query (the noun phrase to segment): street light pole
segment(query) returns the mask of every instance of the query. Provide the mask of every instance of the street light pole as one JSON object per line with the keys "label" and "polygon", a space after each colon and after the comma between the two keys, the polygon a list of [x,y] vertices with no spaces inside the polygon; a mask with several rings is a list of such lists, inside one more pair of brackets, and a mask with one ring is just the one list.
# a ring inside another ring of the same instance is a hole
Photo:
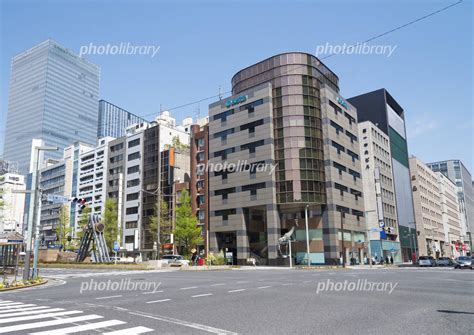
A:
{"label": "street light pole", "polygon": [[[32,249],[33,239],[35,237],[33,271],[33,276],[37,276],[38,272],[37,268],[39,244],[39,230],[41,214],[38,210],[41,199],[39,192],[39,169],[40,151],[56,151],[60,148],[49,146],[36,146],[34,149],[34,168],[32,172],[32,182],[31,191],[32,199],[30,196],[30,210],[28,218],[27,247],[25,255],[25,260],[23,276],[24,281],[30,278],[30,260]],[[33,229],[35,229],[35,233],[33,236]]]}
{"label": "street light pole", "polygon": [[[310,255],[309,235],[308,222],[308,212],[309,204],[307,204],[305,208],[305,219],[306,237],[307,256],[307,260],[308,266],[309,268],[311,266]],[[291,245],[291,242],[290,243]]]}

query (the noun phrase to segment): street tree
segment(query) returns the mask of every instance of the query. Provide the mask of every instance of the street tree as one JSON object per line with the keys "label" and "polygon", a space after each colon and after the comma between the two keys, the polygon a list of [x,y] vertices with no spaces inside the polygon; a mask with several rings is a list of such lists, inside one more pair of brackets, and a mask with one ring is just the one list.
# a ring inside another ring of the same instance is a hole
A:
{"label": "street tree", "polygon": [[102,218],[102,222],[105,226],[104,231],[104,237],[108,248],[112,251],[114,242],[117,240],[117,235],[119,234],[118,227],[118,209],[116,200],[111,198],[107,198],[105,202],[104,211]]}
{"label": "street tree", "polygon": [[192,212],[188,190],[182,190],[180,197],[180,205],[176,209],[176,226],[174,230],[174,236],[176,241],[179,246],[183,247],[183,253],[187,258],[191,253],[191,249],[202,243],[203,239],[201,235],[201,229],[198,225],[197,217]]}
{"label": "street tree", "polygon": [[[172,231],[170,218],[168,204],[163,197],[157,197],[156,202],[154,208],[154,215],[149,216],[149,225],[148,234],[150,234],[151,238],[154,243],[158,241],[158,222],[160,223],[160,233],[159,231],[160,239],[159,244],[161,248],[165,243],[169,243],[169,237]],[[160,219],[158,220],[158,212],[160,213],[159,217]]]}
{"label": "street tree", "polygon": [[69,206],[67,205],[62,205],[59,212],[59,222],[55,230],[57,238],[58,243],[63,246],[64,250],[66,250],[68,246],[68,237],[71,233],[70,220]]}

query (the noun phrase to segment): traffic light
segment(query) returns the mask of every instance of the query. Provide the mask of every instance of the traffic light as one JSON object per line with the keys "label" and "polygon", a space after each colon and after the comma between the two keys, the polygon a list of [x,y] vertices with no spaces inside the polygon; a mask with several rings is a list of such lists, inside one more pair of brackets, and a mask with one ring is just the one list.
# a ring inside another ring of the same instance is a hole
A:
{"label": "traffic light", "polygon": [[72,201],[73,204],[77,204],[79,208],[79,212],[80,214],[85,207],[86,207],[87,201],[85,198],[74,198]]}
{"label": "traffic light", "polygon": [[69,242],[73,241],[72,240],[71,236],[67,236],[67,241]]}

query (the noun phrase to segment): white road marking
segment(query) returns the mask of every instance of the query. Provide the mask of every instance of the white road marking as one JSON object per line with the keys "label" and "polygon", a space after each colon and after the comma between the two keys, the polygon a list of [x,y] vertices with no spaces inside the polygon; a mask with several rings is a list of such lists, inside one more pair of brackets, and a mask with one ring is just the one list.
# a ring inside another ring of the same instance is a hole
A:
{"label": "white road marking", "polygon": [[3,319],[0,319],[0,324],[13,322],[22,321],[32,320],[37,319],[41,319],[51,317],[67,315],[82,313],[84,313],[81,311],[74,310],[72,311],[67,311],[51,313],[41,314],[28,316],[14,317],[7,318]]}
{"label": "white road marking", "polygon": [[10,301],[6,300],[8,301],[0,301],[0,305],[9,304],[7,303],[11,303],[14,301]]}
{"label": "white road marking", "polygon": [[34,304],[22,304],[20,305],[12,306],[8,308],[4,308],[0,307],[0,313],[8,312],[10,311],[20,309],[18,308],[28,307],[37,306]]}
{"label": "white road marking", "polygon": [[158,291],[146,292],[141,293],[144,294],[152,294],[165,292],[162,290]]}
{"label": "white road marking", "polygon": [[102,297],[94,298],[97,300],[107,299],[114,298],[122,297],[122,295],[116,295],[114,296],[110,296]]}
{"label": "white road marking", "polygon": [[156,303],[169,301],[172,299],[162,299],[160,300],[150,301],[146,302],[147,304]]}
{"label": "white road marking", "polygon": [[227,292],[230,293],[245,291],[247,289],[235,289],[237,290],[231,290]]}
{"label": "white road marking", "polygon": [[17,306],[13,308],[15,308],[22,307],[18,305],[23,305],[25,304],[18,302],[14,302],[16,303],[10,303],[5,305],[1,305],[0,308],[1,309],[8,309],[13,307],[11,306]]}
{"label": "white road marking", "polygon": [[0,327],[0,333],[5,333],[30,329],[45,327],[53,326],[63,324],[91,320],[95,319],[102,318],[102,316],[96,315],[87,315],[83,316],[68,318],[64,318],[55,320],[38,322],[23,324],[5,327]]}
{"label": "white road marking", "polygon": [[180,290],[186,290],[199,288],[195,286],[192,287],[188,287],[180,288]]}
{"label": "white road marking", "polygon": [[282,286],[289,286],[295,284],[293,283],[286,283],[282,284]]}
{"label": "white road marking", "polygon": [[311,283],[313,281],[310,280],[306,280],[308,281],[303,281],[303,283]]}
{"label": "white road marking", "polygon": [[129,314],[145,317],[160,321],[167,322],[181,326],[187,327],[204,331],[211,333],[225,335],[237,335],[237,333],[232,332],[221,329],[208,326],[200,324],[172,318],[163,316],[157,316],[146,313],[129,312]]}
{"label": "white road marking", "polygon": [[141,334],[153,331],[153,329],[141,326],[136,327],[130,328],[114,331],[105,333],[102,335],[130,335]]}
{"label": "white road marking", "polygon": [[224,283],[217,283],[219,284],[214,284],[210,285],[211,287],[216,286],[223,286],[227,284]]}
{"label": "white road marking", "polygon": [[193,298],[208,296],[214,295],[211,293],[205,293],[207,294],[203,294],[191,296]]}
{"label": "white road marking", "polygon": [[249,283],[249,281],[240,281],[238,282],[236,283],[238,284]]}
{"label": "white road marking", "polygon": [[272,287],[273,286],[263,286],[261,287],[256,288],[258,289],[264,289]]}
{"label": "white road marking", "polygon": [[91,323],[87,324],[64,328],[41,332],[34,333],[31,335],[48,335],[67,334],[89,330],[99,329],[117,325],[125,324],[127,322],[116,320],[110,320],[108,321],[104,321],[95,323]]}
{"label": "white road marking", "polygon": [[[4,310],[0,311],[0,315],[4,313],[10,313],[16,311],[24,311],[33,310],[44,309],[51,308],[48,306],[37,306],[35,307],[30,307],[19,309],[14,309]],[[34,305],[23,305],[26,306],[36,306]]]}
{"label": "white road marking", "polygon": [[26,315],[41,314],[54,312],[63,311],[65,310],[62,308],[51,308],[49,309],[45,309],[33,311],[27,311],[19,310],[22,312],[20,312],[17,310],[11,311],[11,313],[5,314],[0,314],[0,319],[2,318],[6,318],[12,316],[19,316]]}

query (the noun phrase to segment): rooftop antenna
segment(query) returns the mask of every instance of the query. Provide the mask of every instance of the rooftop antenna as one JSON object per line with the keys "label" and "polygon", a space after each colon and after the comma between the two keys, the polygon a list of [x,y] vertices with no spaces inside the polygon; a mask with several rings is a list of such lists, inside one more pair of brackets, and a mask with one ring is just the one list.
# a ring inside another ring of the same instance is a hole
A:
{"label": "rooftop antenna", "polygon": [[219,86],[219,91],[218,96],[219,94],[219,100],[222,100],[223,97],[222,92],[222,88],[220,84]]}
{"label": "rooftop antenna", "polygon": [[197,123],[199,121],[200,117],[200,104],[198,103],[196,108],[195,111],[195,123]]}

